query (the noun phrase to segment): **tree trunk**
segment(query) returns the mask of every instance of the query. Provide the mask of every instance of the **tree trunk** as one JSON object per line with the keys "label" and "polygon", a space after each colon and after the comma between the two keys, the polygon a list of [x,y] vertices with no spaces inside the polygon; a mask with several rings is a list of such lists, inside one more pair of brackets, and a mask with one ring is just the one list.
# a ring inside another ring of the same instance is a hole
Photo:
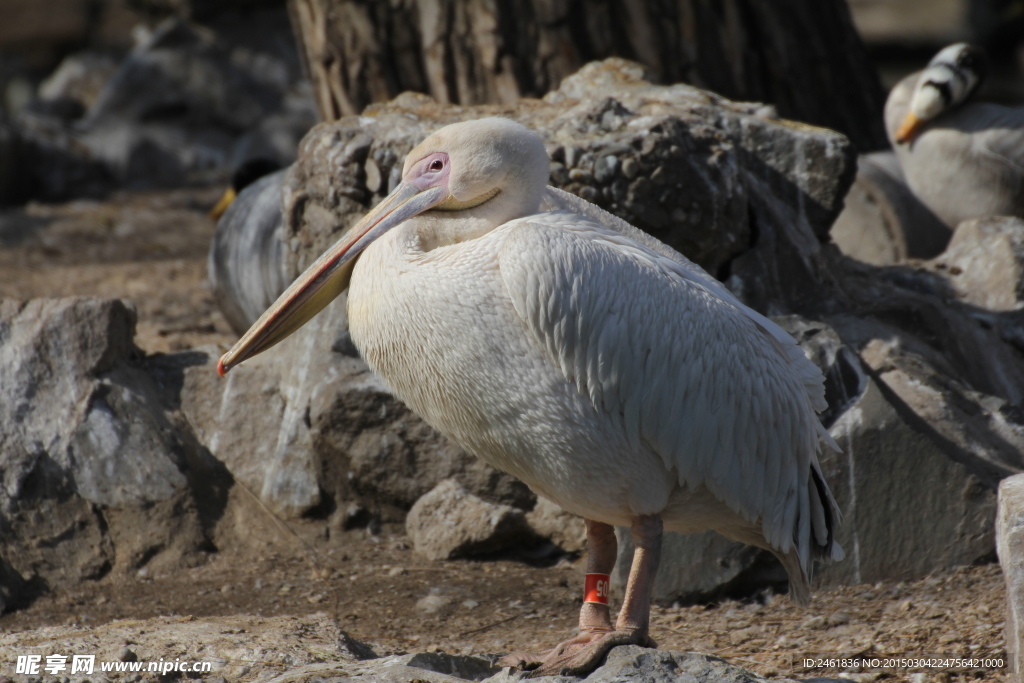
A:
{"label": "tree trunk", "polygon": [[843,131],[863,151],[887,146],[882,120],[883,91],[852,23],[845,0],[378,0],[289,0],[290,11],[315,88],[320,115],[327,120],[358,113],[369,103],[388,99],[408,89],[427,93],[440,102],[467,104],[516,102],[520,97],[540,97],[588,61],[617,55],[645,64],[654,83],[686,82],[736,100],[773,103],[781,116]]}

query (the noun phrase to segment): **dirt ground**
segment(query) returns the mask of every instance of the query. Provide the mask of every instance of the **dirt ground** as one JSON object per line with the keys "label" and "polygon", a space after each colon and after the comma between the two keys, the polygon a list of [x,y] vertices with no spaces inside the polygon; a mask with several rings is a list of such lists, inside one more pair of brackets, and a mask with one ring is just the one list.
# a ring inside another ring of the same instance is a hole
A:
{"label": "dirt ground", "polygon": [[[251,614],[252,619],[322,613],[359,641],[369,643],[378,654],[438,650],[459,654],[506,652],[512,649],[549,647],[571,634],[579,607],[584,560],[569,556],[532,564],[528,558],[501,558],[484,561],[429,562],[414,555],[400,527],[386,528],[377,536],[354,530],[325,537],[303,522],[294,532],[282,531],[282,540],[261,547],[223,547],[201,566],[166,574],[111,575],[73,591],[43,596],[27,609],[0,617],[0,632],[23,634],[47,626],[91,628],[120,619],[149,619],[172,616],[206,618]],[[924,681],[1003,680],[1005,668],[958,669],[941,663],[933,668],[807,666],[804,660],[826,657],[918,657],[933,655],[1005,659],[1003,628],[1005,589],[998,565],[983,565],[915,581],[883,583],[816,591],[810,608],[793,605],[783,596],[762,595],[748,601],[654,608],[652,635],[664,649],[709,652],[768,676],[826,677],[844,671],[855,680],[903,680]],[[139,318],[137,344],[148,353],[168,352],[210,343],[230,344],[234,338],[205,285],[206,252],[214,227],[205,214],[220,190],[214,189],[119,195],[106,202],[29,207],[0,213],[0,298],[88,295],[123,297],[135,302]]]}

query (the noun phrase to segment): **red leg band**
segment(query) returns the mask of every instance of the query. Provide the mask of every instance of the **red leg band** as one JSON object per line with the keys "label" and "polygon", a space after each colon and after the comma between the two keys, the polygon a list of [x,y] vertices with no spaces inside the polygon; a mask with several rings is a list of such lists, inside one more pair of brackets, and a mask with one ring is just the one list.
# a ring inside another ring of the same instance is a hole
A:
{"label": "red leg band", "polygon": [[585,575],[585,581],[584,602],[597,604],[608,605],[610,593],[610,577],[608,574],[594,573],[589,573]]}

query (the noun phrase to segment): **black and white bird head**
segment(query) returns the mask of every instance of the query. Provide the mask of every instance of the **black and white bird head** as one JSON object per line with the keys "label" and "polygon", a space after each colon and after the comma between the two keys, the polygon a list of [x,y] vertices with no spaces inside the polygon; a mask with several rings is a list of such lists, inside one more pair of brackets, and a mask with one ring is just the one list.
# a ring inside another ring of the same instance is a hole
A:
{"label": "black and white bird head", "polygon": [[984,79],[987,72],[987,59],[980,49],[966,43],[958,43],[944,48],[931,61],[919,77],[911,102],[909,110],[895,135],[896,142],[900,144],[910,142],[924,124],[946,111],[960,104],[970,97]]}

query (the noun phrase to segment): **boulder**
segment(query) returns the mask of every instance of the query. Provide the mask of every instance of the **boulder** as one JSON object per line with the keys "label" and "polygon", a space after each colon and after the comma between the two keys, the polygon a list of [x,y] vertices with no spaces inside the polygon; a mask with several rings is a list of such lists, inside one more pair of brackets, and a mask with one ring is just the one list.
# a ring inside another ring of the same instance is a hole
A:
{"label": "boulder", "polygon": [[990,558],[994,548],[995,494],[985,483],[962,464],[950,459],[933,440],[907,423],[874,379],[867,379],[863,394],[829,429],[843,453],[825,452],[821,458],[822,469],[843,512],[843,520],[835,535],[846,551],[846,560],[820,568],[818,581],[825,585],[871,583],[886,579],[908,579]]}
{"label": "boulder", "polygon": [[[847,555],[843,561],[819,568],[820,582],[826,585],[919,577],[934,571],[990,558],[993,548],[994,485],[1013,470],[1013,449],[1000,441],[1011,431],[995,417],[986,422],[975,415],[968,419],[967,401],[948,393],[950,381],[946,378],[947,403],[960,411],[943,415],[933,392],[913,404],[934,409],[918,413],[903,399],[928,387],[925,375],[918,373],[912,379],[894,374],[894,366],[925,368],[927,363],[886,336],[890,330],[863,322],[856,330],[848,323],[837,329],[825,323],[792,316],[774,319],[795,337],[824,374],[829,408],[821,418],[843,452],[838,454],[824,447],[819,457],[825,475],[844,515],[836,534]],[[966,448],[953,449],[943,431],[951,432],[952,425],[970,430],[960,442],[975,449],[973,457]],[[1003,400],[975,395],[976,400],[998,405]],[[941,374],[931,368],[930,380],[937,382]],[[982,444],[994,454],[985,459]],[[1003,462],[1000,470],[993,463]]]}
{"label": "boulder", "polygon": [[519,546],[534,544],[537,540],[521,510],[508,506],[489,503],[473,495],[452,479],[446,479],[417,501],[410,510],[406,519],[406,529],[416,552],[432,560],[442,560],[491,553]]}
{"label": "boulder", "polygon": [[931,258],[943,251],[950,239],[951,231],[911,191],[904,178],[895,154],[889,150],[859,156],[857,176],[846,196],[843,209],[830,230],[831,237],[843,253],[857,260],[875,265],[891,265],[903,262],[910,258]]}
{"label": "boulder", "polygon": [[[114,570],[128,571],[146,564],[170,566],[197,561],[209,546],[205,523],[195,498],[197,478],[211,478],[218,467],[184,438],[165,413],[156,387],[140,362],[141,354],[132,344],[135,322],[134,310],[117,299],[67,298],[0,302],[0,405],[5,407],[0,413],[0,523],[7,530],[0,538],[0,581],[23,588],[39,588],[99,578]],[[17,594],[6,600],[17,604]]]}
{"label": "boulder", "polygon": [[990,217],[965,221],[957,227],[947,248],[931,265],[948,276],[960,300],[990,311],[1012,311],[1024,308],[1024,220],[1013,217]]}
{"label": "boulder", "polygon": [[1024,416],[1019,408],[1000,397],[983,394],[942,373],[919,355],[889,341],[876,339],[865,345],[860,354],[881,387],[886,391],[888,399],[914,428],[925,434],[954,461],[960,463],[993,490],[1003,478],[1024,470]]}
{"label": "boulder", "polygon": [[537,496],[535,508],[526,514],[526,520],[535,533],[539,536],[547,539],[567,552],[580,552],[585,549],[587,541],[586,527],[582,518],[564,510],[553,502],[541,496]]}
{"label": "boulder", "polygon": [[1018,660],[1024,644],[1024,474],[1009,477],[1001,482],[998,494],[998,513],[996,521],[996,538],[998,554],[1007,589],[1007,609],[1005,623],[1005,638],[1009,669],[1013,673],[1012,680],[1019,682],[1024,680],[1024,672]]}

